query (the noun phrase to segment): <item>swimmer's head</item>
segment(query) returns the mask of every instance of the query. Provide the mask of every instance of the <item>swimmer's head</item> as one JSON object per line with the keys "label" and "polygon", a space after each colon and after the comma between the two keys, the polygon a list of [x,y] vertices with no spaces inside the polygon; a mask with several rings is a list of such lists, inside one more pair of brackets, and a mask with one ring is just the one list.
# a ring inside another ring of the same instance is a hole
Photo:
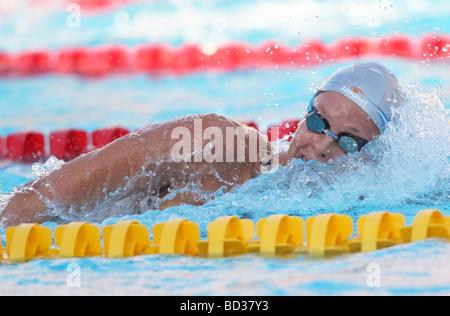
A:
{"label": "swimmer's head", "polygon": [[352,149],[360,150],[365,144],[373,140],[380,134],[385,131],[393,115],[393,108],[401,103],[403,99],[401,90],[397,78],[385,67],[375,63],[360,63],[340,69],[328,77],[311,100],[309,110],[305,118],[301,121],[288,150],[285,163],[294,158],[299,158],[306,161],[313,160],[324,162],[352,151]]}
{"label": "swimmer's head", "polygon": [[399,83],[395,75],[383,65],[375,63],[359,63],[338,70],[328,77],[319,89],[315,96],[323,92],[338,92],[357,104],[372,120],[377,127],[380,133],[384,132],[388,123],[392,117],[392,110],[402,102],[403,98]]}

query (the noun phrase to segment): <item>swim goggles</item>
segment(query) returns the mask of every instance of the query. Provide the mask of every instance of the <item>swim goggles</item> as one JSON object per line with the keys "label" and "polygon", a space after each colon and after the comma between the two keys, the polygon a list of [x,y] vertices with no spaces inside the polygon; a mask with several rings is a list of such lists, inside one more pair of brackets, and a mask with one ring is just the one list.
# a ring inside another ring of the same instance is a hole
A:
{"label": "swim goggles", "polygon": [[308,129],[316,133],[324,134],[328,135],[338,142],[343,151],[347,153],[354,153],[360,151],[364,145],[366,145],[369,141],[355,136],[345,132],[340,133],[337,135],[331,132],[329,123],[321,114],[317,112],[316,108],[311,104],[310,104],[306,118],[306,124]]}

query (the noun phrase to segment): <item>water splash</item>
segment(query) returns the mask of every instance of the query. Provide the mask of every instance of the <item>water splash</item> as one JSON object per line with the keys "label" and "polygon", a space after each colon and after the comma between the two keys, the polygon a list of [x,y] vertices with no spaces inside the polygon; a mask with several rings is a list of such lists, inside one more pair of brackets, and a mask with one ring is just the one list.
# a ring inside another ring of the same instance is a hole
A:
{"label": "water splash", "polygon": [[305,217],[327,212],[350,214],[355,218],[361,214],[376,210],[396,210],[409,205],[428,207],[448,207],[450,199],[448,190],[450,178],[450,169],[448,161],[450,156],[448,114],[436,93],[422,93],[417,85],[404,88],[408,99],[406,105],[398,109],[390,129],[364,150],[362,154],[348,155],[328,164],[321,164],[316,161],[305,162],[295,159],[292,164],[250,180],[223,195],[217,196],[205,205],[196,207],[186,205],[169,209],[163,212],[147,212],[141,215],[137,219],[150,225],[176,217],[183,217],[198,222],[205,232],[208,223],[219,216],[232,215],[256,220],[278,212]]}
{"label": "water splash", "polygon": [[[144,166],[140,175],[128,180],[125,186],[110,194],[105,192],[106,200],[89,202],[77,207],[48,201],[54,221],[61,222],[85,220],[97,223],[111,223],[124,218],[134,218],[149,226],[174,218],[186,218],[198,222],[204,234],[208,223],[220,216],[230,215],[257,220],[275,213],[289,214],[305,217],[327,212],[350,214],[356,219],[359,215],[375,210],[395,210],[407,205],[430,207],[448,207],[450,199],[448,190],[450,179],[450,169],[448,161],[450,156],[448,114],[436,93],[422,93],[419,86],[411,86],[404,89],[408,99],[407,104],[397,109],[391,127],[375,141],[368,145],[361,154],[351,154],[326,164],[310,161],[306,163],[301,160],[294,160],[291,164],[261,175],[233,188],[230,192],[224,194],[223,188],[215,192],[206,192],[192,180],[174,190],[162,197],[152,189],[137,192],[133,189],[136,182],[143,178],[151,179],[156,175],[150,174]],[[170,208],[162,212],[157,210],[160,204],[173,199],[176,194],[188,192],[194,195],[196,200],[206,204],[199,206],[183,205]],[[45,164],[32,166],[35,173],[39,178],[60,167],[62,162],[52,159]],[[287,147],[287,143],[283,141],[280,145],[281,151]]]}
{"label": "water splash", "polygon": [[64,166],[64,161],[60,160],[53,156],[51,156],[44,164],[40,163],[37,163],[33,164],[32,169],[33,173],[37,178],[41,178],[44,177],[53,171],[60,169],[63,164]]}

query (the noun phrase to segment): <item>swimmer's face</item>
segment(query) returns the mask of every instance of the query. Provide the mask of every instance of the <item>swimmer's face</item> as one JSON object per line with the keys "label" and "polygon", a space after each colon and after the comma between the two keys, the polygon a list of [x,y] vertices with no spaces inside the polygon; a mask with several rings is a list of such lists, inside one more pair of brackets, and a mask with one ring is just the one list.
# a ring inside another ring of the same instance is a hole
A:
{"label": "swimmer's face", "polygon": [[[364,111],[352,101],[340,94],[335,92],[322,92],[314,99],[314,105],[316,109],[330,124],[330,131],[337,135],[343,132],[345,132],[363,139],[370,141],[374,140],[379,134],[377,127]],[[328,135],[316,133],[307,128],[305,118],[300,123],[288,150],[287,159],[289,161],[295,158],[301,159],[305,161],[316,160],[323,163],[346,154],[339,145],[338,142]]]}

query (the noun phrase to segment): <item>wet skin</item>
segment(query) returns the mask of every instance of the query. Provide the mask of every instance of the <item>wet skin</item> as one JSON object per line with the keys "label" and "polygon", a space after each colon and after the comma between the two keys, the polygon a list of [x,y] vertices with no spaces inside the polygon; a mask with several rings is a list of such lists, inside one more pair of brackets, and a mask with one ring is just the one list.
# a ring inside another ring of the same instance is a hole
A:
{"label": "wet skin", "polygon": [[[178,127],[185,127],[194,135],[193,121],[201,117],[203,131],[209,127],[217,127],[226,135],[226,128],[243,127],[242,124],[215,114],[189,116],[154,125],[123,137],[103,148],[79,157],[44,177],[35,180],[23,186],[21,192],[13,195],[0,214],[0,226],[6,227],[29,222],[40,223],[51,220],[47,211],[52,204],[65,205],[75,210],[85,208],[95,208],[107,199],[109,193],[125,186],[130,179],[134,179],[132,190],[144,192],[154,191],[162,197],[171,190],[181,189],[191,180],[205,191],[214,192],[223,187],[226,191],[258,175],[261,171],[260,159],[255,159],[249,151],[249,138],[245,143],[245,161],[221,162],[174,162],[170,157],[172,148],[180,140],[172,138],[171,131]],[[333,133],[347,132],[364,139],[373,140],[379,133],[375,125],[365,113],[354,102],[335,92],[324,92],[316,97],[314,104],[318,112],[329,121]],[[298,128],[287,152],[280,154],[279,161],[281,165],[287,165],[294,157],[308,161],[314,159],[323,163],[345,154],[336,141],[327,135],[315,133],[307,129],[304,118]],[[194,205],[200,205],[206,202],[196,199],[186,191],[158,205],[161,210],[184,203]],[[265,138],[255,130],[244,127],[250,133],[257,133],[261,138]],[[203,148],[210,140],[202,139]]]}

